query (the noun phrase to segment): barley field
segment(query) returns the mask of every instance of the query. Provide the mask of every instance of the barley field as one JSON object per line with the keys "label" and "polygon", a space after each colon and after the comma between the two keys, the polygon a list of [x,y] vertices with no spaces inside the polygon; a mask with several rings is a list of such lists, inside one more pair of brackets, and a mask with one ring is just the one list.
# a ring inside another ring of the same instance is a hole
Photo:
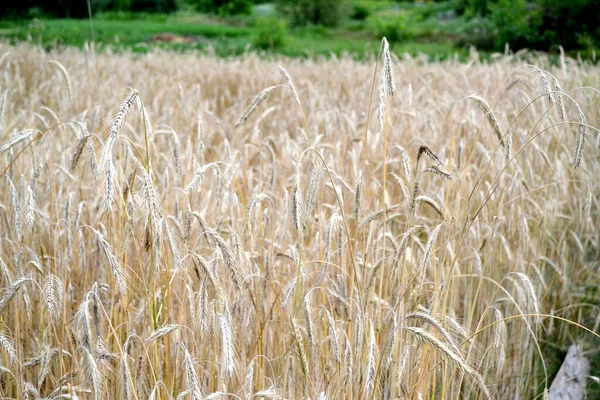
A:
{"label": "barley field", "polygon": [[384,39],[379,58],[357,62],[348,57],[310,60],[270,59],[251,54],[229,59],[156,50],[146,55],[94,51],[93,47],[48,52],[30,45],[0,45],[0,337],[0,397],[20,399],[376,399],[545,398],[564,352],[574,342],[592,362],[588,390],[597,385],[600,312],[600,154],[598,146],[600,67],[564,57],[552,61],[544,54],[499,55],[482,63],[474,52],[468,62],[431,62],[391,54]]}

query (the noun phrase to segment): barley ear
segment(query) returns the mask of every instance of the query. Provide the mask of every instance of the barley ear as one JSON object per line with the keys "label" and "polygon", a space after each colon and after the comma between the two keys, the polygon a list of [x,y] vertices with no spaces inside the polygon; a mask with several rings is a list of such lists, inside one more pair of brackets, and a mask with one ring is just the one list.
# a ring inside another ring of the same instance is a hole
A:
{"label": "barley ear", "polygon": [[574,168],[578,168],[580,165],[585,147],[587,138],[587,121],[580,107],[576,104],[579,114],[580,120],[577,128],[577,132],[576,143],[574,153],[573,164]]}
{"label": "barley ear", "polygon": [[292,92],[295,99],[299,106],[301,106],[301,103],[295,86],[290,76],[286,70],[285,69],[285,68],[280,65],[278,65],[280,72],[288,84],[288,85]]}
{"label": "barley ear", "polygon": [[383,50],[382,48],[383,66],[383,73],[385,84],[386,91],[389,96],[394,96],[396,92],[396,84],[394,75],[393,64],[391,59],[391,55],[387,39],[383,36],[382,41]]}
{"label": "barley ear", "polygon": [[263,90],[258,94],[257,94],[248,107],[242,114],[236,123],[234,128],[237,128],[243,124],[248,118],[264,100],[266,100],[269,95],[277,86],[272,86]]}
{"label": "barley ear", "polygon": [[58,61],[54,60],[52,60],[48,63],[58,69],[62,76],[65,81],[67,87],[69,98],[70,99],[72,99],[72,89],[70,77],[68,72],[64,66]]}

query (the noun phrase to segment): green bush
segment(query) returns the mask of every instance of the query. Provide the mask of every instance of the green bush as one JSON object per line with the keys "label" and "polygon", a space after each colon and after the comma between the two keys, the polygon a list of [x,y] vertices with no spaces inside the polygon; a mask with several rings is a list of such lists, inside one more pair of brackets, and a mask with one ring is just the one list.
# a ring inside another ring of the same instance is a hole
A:
{"label": "green bush", "polygon": [[347,0],[277,0],[277,8],[280,13],[290,18],[290,22],[296,26],[302,26],[311,24],[318,25],[322,25],[331,27],[336,26],[343,22],[351,13],[351,3]]}
{"label": "green bush", "polygon": [[525,47],[535,39],[534,35],[539,25],[539,20],[536,13],[528,13],[526,8],[527,6],[526,0],[500,0],[489,5],[489,18],[491,23],[494,28],[495,36],[496,48],[501,49],[507,42],[514,48]]}
{"label": "green bush", "polygon": [[256,48],[268,50],[282,47],[285,43],[285,39],[286,25],[285,21],[270,17],[262,17],[257,20],[257,25],[255,29],[255,33],[252,40],[253,46]]}
{"label": "green bush", "polygon": [[475,16],[484,16],[488,15],[489,11],[489,6],[495,1],[481,0],[463,0],[463,4],[464,4],[463,8],[465,13],[470,17]]}
{"label": "green bush", "polygon": [[460,29],[457,33],[459,33],[459,37],[456,41],[456,45],[460,47],[470,46],[474,46],[479,49],[491,50],[496,48],[496,36],[494,32],[494,27],[488,18],[485,18],[478,16],[467,21]]}
{"label": "green bush", "polygon": [[364,2],[361,2],[355,1],[352,6],[353,8],[351,16],[352,19],[355,20],[363,21],[367,19],[371,14],[371,10],[369,6],[369,5]]}
{"label": "green bush", "polygon": [[407,16],[400,14],[393,18],[386,18],[376,17],[370,19],[370,25],[372,30],[377,38],[386,37],[389,42],[397,42],[410,39],[415,36],[408,26]]}

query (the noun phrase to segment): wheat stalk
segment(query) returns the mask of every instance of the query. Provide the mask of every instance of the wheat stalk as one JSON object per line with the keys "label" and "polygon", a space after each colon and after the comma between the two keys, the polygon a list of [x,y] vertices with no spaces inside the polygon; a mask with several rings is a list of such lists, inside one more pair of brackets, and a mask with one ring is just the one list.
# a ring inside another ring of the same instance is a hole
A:
{"label": "wheat stalk", "polygon": [[476,95],[472,95],[467,97],[468,98],[474,100],[481,110],[488,121],[494,132],[504,149],[505,157],[507,161],[510,157],[510,150],[511,144],[510,140],[511,134],[510,130],[507,130],[505,134],[502,133],[499,122],[496,116],[488,104],[481,96]]}
{"label": "wheat stalk", "polygon": [[291,321],[292,327],[292,335],[296,344],[296,348],[297,352],[299,358],[302,371],[306,382],[309,378],[310,373],[307,356],[305,351],[301,333],[296,321],[293,317]]}
{"label": "wheat stalk", "polygon": [[68,72],[66,69],[59,61],[55,60],[50,60],[49,64],[58,69],[66,83],[69,97],[69,99],[72,99],[72,89],[70,77]]}
{"label": "wheat stalk", "polygon": [[252,101],[248,107],[242,114],[236,123],[234,128],[237,128],[243,124],[248,118],[264,100],[266,100],[269,95],[274,89],[279,86],[270,86],[258,93]]}
{"label": "wheat stalk", "polygon": [[431,257],[433,253],[433,247],[440,230],[443,223],[436,226],[430,233],[426,244],[419,271],[420,271],[417,286],[418,288],[422,287],[424,280],[428,264],[429,264]]}
{"label": "wheat stalk", "polygon": [[394,96],[396,92],[396,86],[392,60],[391,61],[391,56],[388,40],[384,37],[383,36],[382,40],[383,74],[386,91],[389,96]]}
{"label": "wheat stalk", "polygon": [[115,255],[113,247],[110,245],[104,235],[97,230],[91,227],[88,228],[95,234],[97,239],[101,249],[102,249],[107,259],[112,272],[114,276],[117,281],[121,293],[126,293],[127,289],[126,276],[125,272],[121,264]]}
{"label": "wheat stalk", "polygon": [[33,134],[37,132],[36,130],[32,129],[27,129],[25,130],[13,135],[13,138],[6,143],[2,146],[0,148],[0,153],[3,153],[11,149],[18,144],[30,138]]}
{"label": "wheat stalk", "polygon": [[293,188],[292,193],[292,213],[294,226],[297,231],[300,231],[301,227],[301,223],[302,217],[301,218],[302,208],[302,195],[299,187],[299,183],[297,181]]}
{"label": "wheat stalk", "polygon": [[400,329],[409,333],[420,342],[428,345],[432,347],[448,362],[472,379],[479,387],[487,399],[491,396],[482,376],[465,362],[462,357],[454,352],[449,346],[442,342],[427,331],[421,328],[415,327],[410,327],[402,326]]}
{"label": "wheat stalk", "polygon": [[373,327],[373,323],[370,324],[369,339],[367,353],[367,360],[365,370],[365,381],[364,398],[369,399],[375,397],[374,388],[375,390],[376,368],[377,346],[376,342],[375,333]]}
{"label": "wheat stalk", "polygon": [[103,392],[104,377],[98,366],[96,361],[93,355],[88,348],[84,347],[80,347],[79,349],[82,353],[81,358],[83,368],[83,372],[85,377],[92,386],[94,390],[94,398],[97,400],[101,400]]}
{"label": "wheat stalk", "polygon": [[223,367],[226,375],[228,379],[232,378],[234,370],[233,359],[233,334],[228,311],[226,309],[225,315],[218,313],[217,312],[217,316],[219,320],[221,331],[222,347],[222,351]]}
{"label": "wheat stalk", "polygon": [[587,137],[587,121],[580,107],[575,103],[578,110],[579,116],[580,121],[577,128],[577,132],[576,143],[574,152],[573,163],[574,168],[578,168],[581,162],[586,143]]}
{"label": "wheat stalk", "polygon": [[11,362],[15,364],[18,364],[18,356],[15,344],[13,342],[10,338],[3,333],[0,333],[0,346],[6,353]]}
{"label": "wheat stalk", "polygon": [[213,230],[206,231],[215,241],[219,250],[220,250],[225,265],[229,271],[231,276],[232,280],[238,289],[241,289],[244,281],[243,274],[240,263],[236,259],[235,255],[230,247],[225,241],[217,232]]}
{"label": "wheat stalk", "polygon": [[155,342],[171,333],[176,331],[179,329],[179,325],[175,324],[169,324],[167,325],[162,327],[156,330],[144,340],[146,344],[147,343],[151,343]]}
{"label": "wheat stalk", "polygon": [[288,84],[288,85],[291,90],[296,101],[299,106],[301,106],[301,103],[299,98],[298,93],[292,80],[285,68],[280,65],[278,65],[279,70],[282,75]]}
{"label": "wheat stalk", "polygon": [[8,288],[6,289],[4,293],[0,299],[0,312],[2,312],[8,305],[17,293],[22,286],[27,282],[31,281],[32,279],[26,277],[22,277],[12,282]]}
{"label": "wheat stalk", "polygon": [[[316,202],[318,191],[322,183],[323,171],[322,165],[319,161],[315,161],[312,166],[308,182],[308,186],[306,190],[306,197],[304,203],[304,209],[302,213],[302,220],[304,223],[308,222],[314,208]],[[295,205],[297,200],[295,200],[294,203]]]}
{"label": "wheat stalk", "polygon": [[199,385],[199,381],[195,370],[194,363],[190,354],[187,348],[184,343],[180,342],[179,341],[179,345],[182,350],[184,354],[184,366],[188,389],[191,395],[191,400],[198,400],[202,399],[202,396]]}

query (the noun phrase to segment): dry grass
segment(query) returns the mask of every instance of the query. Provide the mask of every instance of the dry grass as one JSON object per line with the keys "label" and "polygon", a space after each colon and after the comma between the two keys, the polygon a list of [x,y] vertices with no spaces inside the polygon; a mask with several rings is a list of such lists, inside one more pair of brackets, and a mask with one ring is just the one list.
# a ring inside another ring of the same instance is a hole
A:
{"label": "dry grass", "polygon": [[0,45],[0,180],[0,282],[0,396],[97,399],[304,398],[530,398],[551,384],[540,347],[548,343],[565,350],[574,340],[589,348],[595,336],[575,323],[597,331],[600,242],[600,164],[596,142],[599,108],[600,68],[565,59],[563,69],[551,67],[544,55],[532,58],[535,68],[516,56],[499,57],[490,63],[426,63],[413,59],[398,60],[383,43],[381,61],[361,63],[344,58],[326,61],[262,60],[251,54],[235,59],[156,52],[146,55],[116,55],[70,50],[48,54],[35,47]]}

